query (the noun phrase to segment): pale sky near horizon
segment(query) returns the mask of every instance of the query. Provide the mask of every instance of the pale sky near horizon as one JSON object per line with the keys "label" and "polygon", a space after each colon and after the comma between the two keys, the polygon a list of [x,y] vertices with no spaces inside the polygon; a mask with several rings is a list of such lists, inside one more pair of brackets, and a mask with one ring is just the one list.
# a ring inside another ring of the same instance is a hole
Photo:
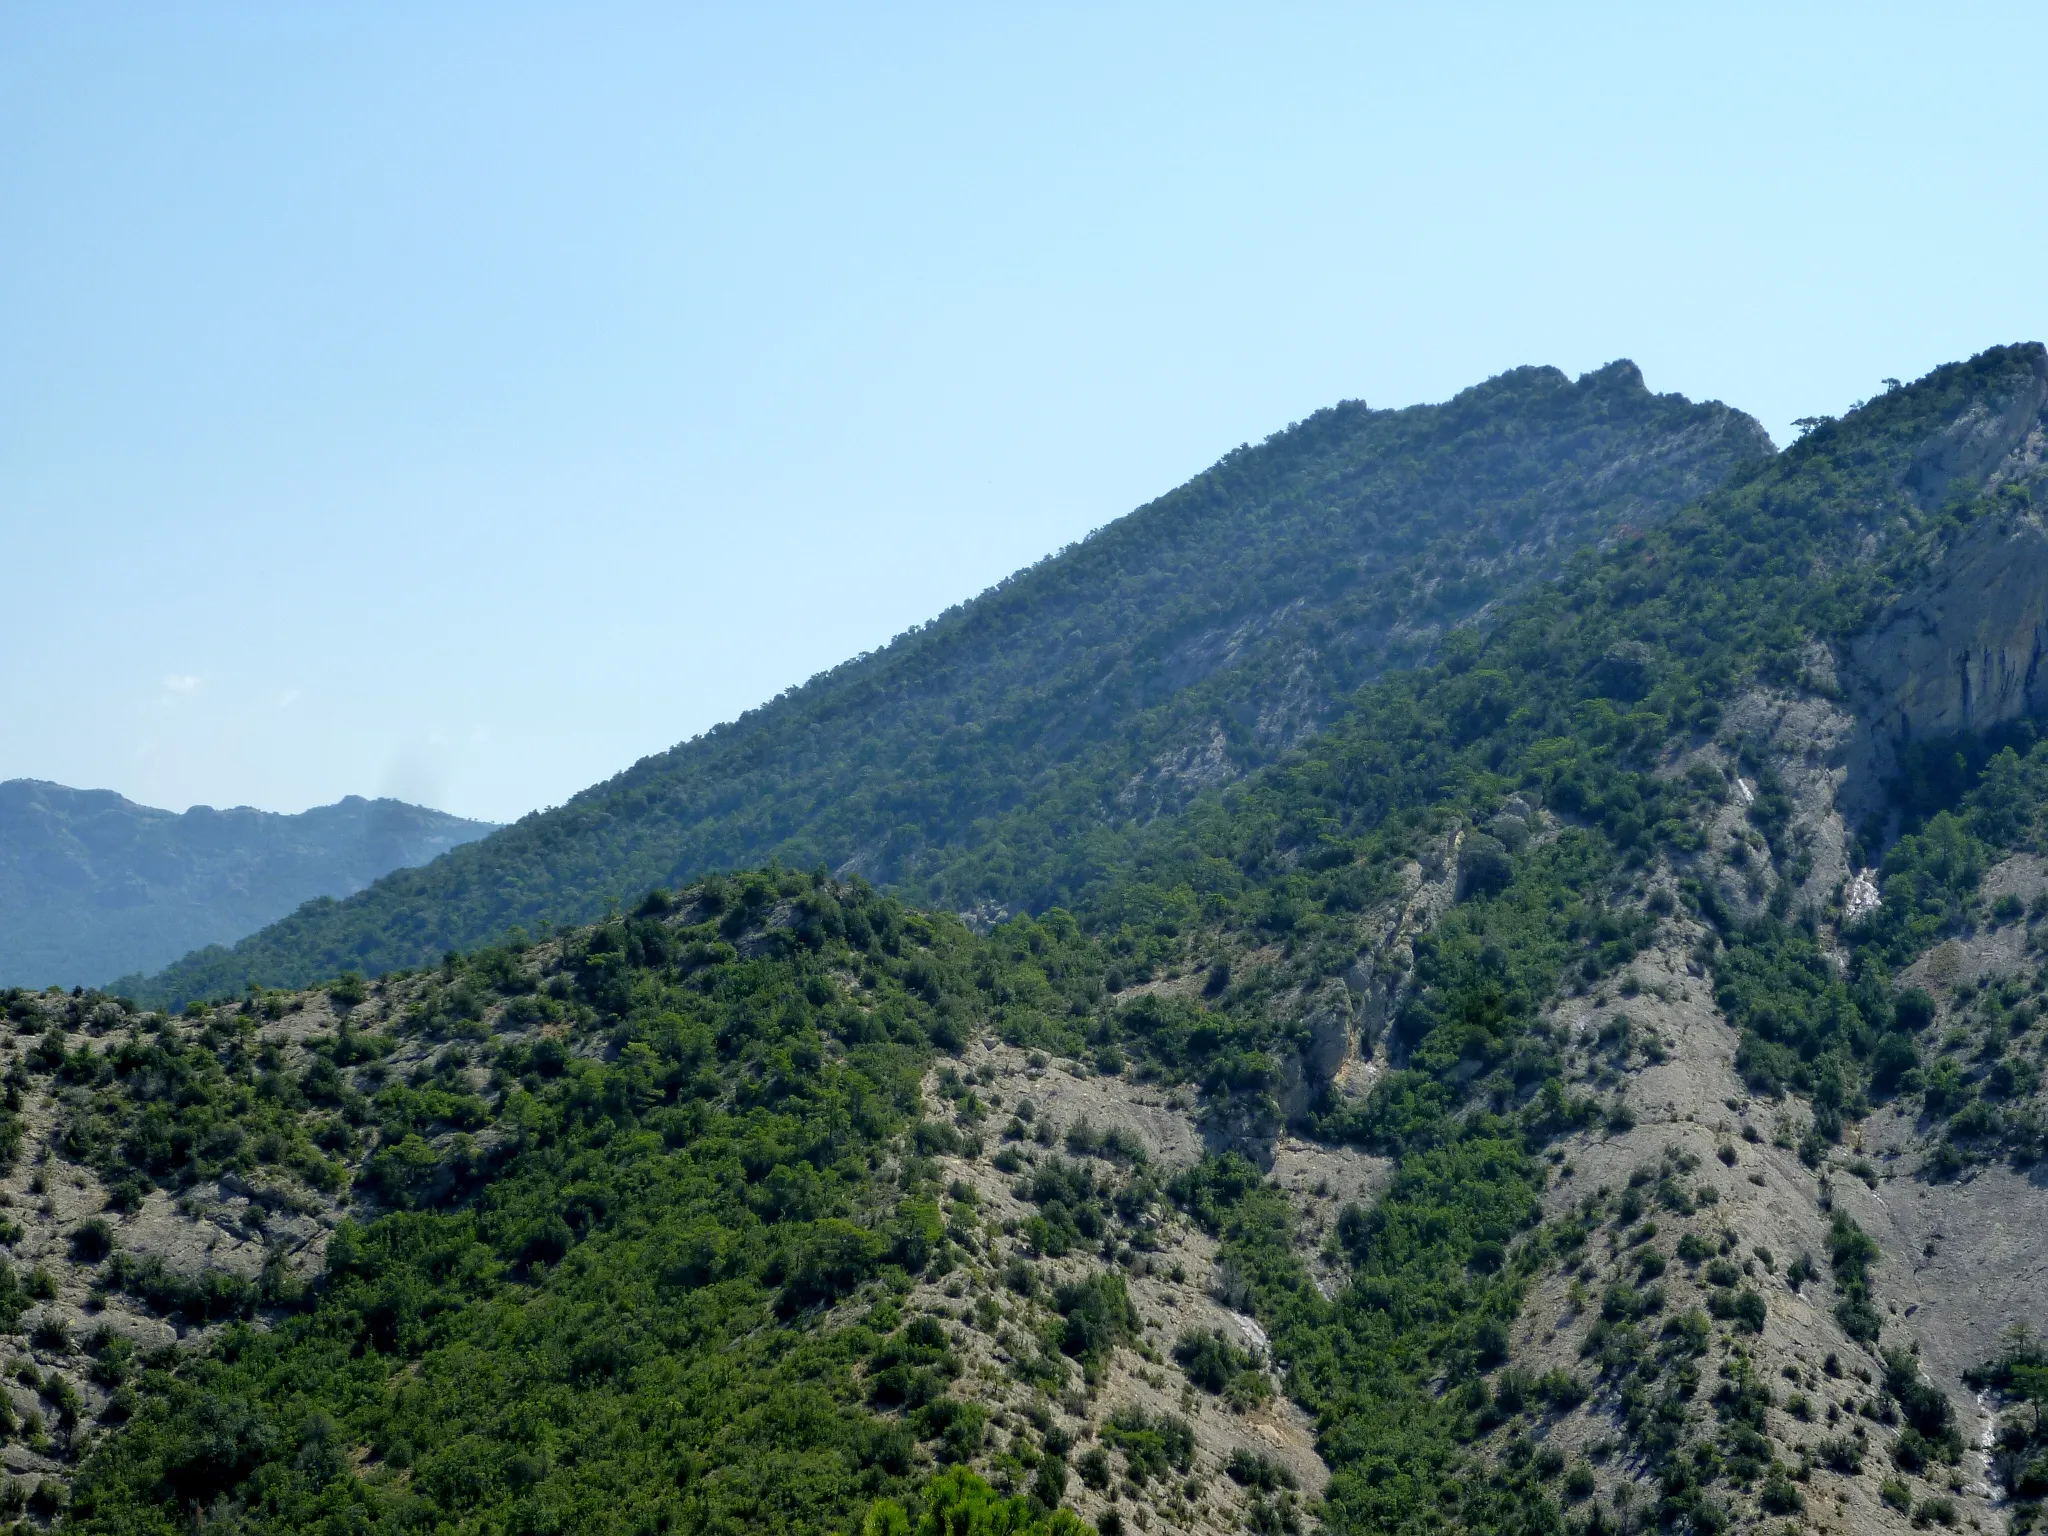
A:
{"label": "pale sky near horizon", "polygon": [[2038,78],[2048,21],[2040,7],[875,7],[0,5],[0,773],[117,790],[141,802],[298,808],[380,792],[502,821],[566,796],[896,634],[1182,481],[1228,450],[1342,397],[1409,405],[1532,361],[1580,372],[1629,355],[1652,386],[1747,408],[1783,443],[1790,425],[1995,343],[2048,337]]}

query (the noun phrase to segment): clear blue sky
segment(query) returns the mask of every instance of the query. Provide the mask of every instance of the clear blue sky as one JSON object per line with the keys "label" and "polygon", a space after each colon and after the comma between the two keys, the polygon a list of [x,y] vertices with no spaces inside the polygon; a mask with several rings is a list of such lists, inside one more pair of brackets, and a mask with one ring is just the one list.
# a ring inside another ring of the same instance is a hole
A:
{"label": "clear blue sky", "polygon": [[1658,387],[1744,406],[1773,431],[1990,344],[2048,335],[2040,82],[2048,9],[1796,7],[959,7],[9,4],[0,26],[0,772],[116,789],[146,803],[300,807],[381,791],[498,819],[555,801],[912,625],[1188,477],[1224,451],[1334,400],[1427,401],[1526,361],[1581,371],[1629,355]]}

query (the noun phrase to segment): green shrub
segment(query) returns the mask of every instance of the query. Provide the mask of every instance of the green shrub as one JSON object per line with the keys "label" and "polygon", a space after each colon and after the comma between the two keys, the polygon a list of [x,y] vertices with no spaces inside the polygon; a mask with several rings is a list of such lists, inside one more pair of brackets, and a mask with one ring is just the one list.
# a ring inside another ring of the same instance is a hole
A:
{"label": "green shrub", "polygon": [[1291,1490],[1299,1486],[1296,1477],[1285,1465],[1259,1453],[1237,1446],[1226,1460],[1225,1471],[1240,1486],[1263,1491]]}
{"label": "green shrub", "polygon": [[70,1248],[74,1259],[84,1263],[96,1263],[106,1258],[112,1251],[114,1244],[112,1228],[103,1218],[90,1218],[73,1229],[70,1238]]}

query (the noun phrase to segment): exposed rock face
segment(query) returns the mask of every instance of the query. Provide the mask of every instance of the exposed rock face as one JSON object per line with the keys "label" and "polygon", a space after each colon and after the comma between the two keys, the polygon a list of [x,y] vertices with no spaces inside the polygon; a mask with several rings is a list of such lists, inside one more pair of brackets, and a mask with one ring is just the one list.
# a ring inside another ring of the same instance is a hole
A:
{"label": "exposed rock face", "polygon": [[1403,895],[1387,907],[1368,914],[1360,925],[1360,955],[1344,976],[1347,988],[1359,998],[1356,1043],[1337,1073],[1337,1081],[1356,1093],[1369,1087],[1371,1074],[1365,1071],[1396,1012],[1413,965],[1415,938],[1428,931],[1453,902],[1464,832],[1459,828],[1418,863],[1402,869]]}
{"label": "exposed rock face", "polygon": [[[1664,1060],[1632,1073],[1628,1090],[1639,1121],[1625,1133],[1592,1130],[1565,1143],[1570,1177],[1558,1179],[1546,1196],[1551,1214],[1562,1214],[1594,1188],[1623,1189],[1639,1169],[1676,1157],[1702,1195],[1693,1230],[1734,1239],[1732,1255],[1769,1310],[1745,1349],[1776,1393],[1767,1414],[1774,1439],[1810,1450],[1827,1434],[1868,1434],[1869,1469],[1861,1476],[1813,1466],[1803,1487],[1814,1523],[1824,1530],[1906,1532],[1910,1519],[1877,1498],[1880,1476],[1895,1472],[1887,1453],[1893,1432],[1857,1415],[1854,1402],[1884,1369],[1881,1355],[1846,1336],[1832,1308],[1837,1294],[1825,1279],[1802,1287],[1788,1271],[1802,1253],[1826,1268],[1830,1210],[1843,1208],[1881,1244],[1876,1290],[1887,1347],[1916,1350],[1926,1375],[1948,1396],[1969,1442],[1980,1443],[1988,1421],[1961,1380],[1962,1370],[1993,1355],[1999,1328],[2010,1321],[2042,1322],[2038,1270],[2017,1239],[1968,1251],[1976,1267],[1949,1266],[1940,1317],[1928,1308],[1936,1277],[1917,1255],[1935,1230],[2021,1232],[2036,1228],[2044,1213],[2044,1191],[2003,1170],[1979,1195],[1957,1186],[1917,1186],[1888,1162],[1875,1190],[1839,1168],[1808,1169],[1790,1147],[1804,1121],[1799,1105],[1753,1098],[1734,1069],[1736,1040],[1704,980],[1690,977],[1686,949],[1702,930],[1681,916],[1631,966],[1644,989],[1624,1004],[1636,1026],[1663,1041]],[[1582,1370],[1598,1309],[1570,1301],[1567,1267],[1539,1280],[1517,1325],[1516,1358],[1527,1370]],[[1550,1426],[1547,1444],[1584,1455],[1614,1433],[1613,1404],[1597,1395]],[[1970,1456],[1951,1492],[1966,1521],[1988,1527],[1997,1506],[1980,1456]],[[1592,1042],[1617,1003],[1597,998],[1559,1000],[1555,1015],[1579,1041]],[[1704,1272],[1695,1266],[1673,1264],[1663,1280],[1673,1316],[1705,1299]],[[1630,1248],[1589,1246],[1579,1282],[1597,1288],[1626,1274]],[[1602,1486],[1640,1475],[1624,1458],[1599,1468]],[[1655,1223],[1667,1243],[1688,1220],[1665,1211]],[[1828,1358],[1841,1362],[1839,1373],[1820,1368]]]}
{"label": "exposed rock face", "polygon": [[1868,695],[1866,717],[1872,729],[1896,740],[1978,731],[2048,709],[2048,679],[2040,667],[2048,641],[2048,528],[2037,515],[1980,521],[1955,543],[1924,588],[1909,595],[1856,649],[1853,663],[1859,689]]}
{"label": "exposed rock face", "polygon": [[1306,1063],[1317,1082],[1331,1082],[1355,1047],[1351,1031],[1353,1010],[1347,985],[1337,978],[1328,978],[1313,998],[1304,1018],[1312,1030]]}
{"label": "exposed rock face", "polygon": [[2003,401],[1994,406],[1979,402],[1919,451],[1904,478],[1906,487],[1931,505],[1941,501],[1955,481],[1982,481],[1989,489],[2012,480],[2038,476],[2048,458],[2048,351],[2037,345],[2030,349],[2032,370]]}
{"label": "exposed rock face", "polygon": [[[1836,804],[1843,777],[1842,758],[1858,722],[1830,699],[1817,693],[1752,689],[1730,705],[1724,717],[1727,737],[1767,762],[1790,798],[1790,816],[1783,835],[1797,856],[1783,873],[1792,880],[1794,908],[1821,907],[1849,875],[1845,849],[1845,826]],[[1678,757],[1666,772],[1688,772],[1703,764],[1722,774],[1727,782],[1726,798],[1709,822],[1707,847],[1699,854],[1678,860],[1679,869],[1712,887],[1723,906],[1742,921],[1752,920],[1764,911],[1776,877],[1765,854],[1764,840],[1748,820],[1758,792],[1731,749],[1715,742]]]}
{"label": "exposed rock face", "polygon": [[[1869,809],[1903,742],[1985,730],[2021,718],[2048,713],[2048,681],[2040,666],[2048,645],[2048,523],[2033,513],[1985,515],[1945,549],[1925,581],[1900,597],[1887,614],[1851,647],[1842,681],[1862,725],[1851,756],[1850,797],[1856,808]],[[1974,407],[1924,448],[1904,476],[1905,487],[1927,503],[1939,503],[1959,481],[1991,491],[2048,475],[2048,352],[2035,350],[2031,367],[2001,404]]]}

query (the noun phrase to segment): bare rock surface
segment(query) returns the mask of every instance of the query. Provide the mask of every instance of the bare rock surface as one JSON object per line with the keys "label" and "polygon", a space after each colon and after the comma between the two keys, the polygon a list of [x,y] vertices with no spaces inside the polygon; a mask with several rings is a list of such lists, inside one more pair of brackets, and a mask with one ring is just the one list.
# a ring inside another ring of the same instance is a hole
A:
{"label": "bare rock surface", "polygon": [[1907,594],[1856,648],[1849,671],[1866,733],[1859,752],[1867,773],[1880,778],[1898,742],[1980,731],[2048,710],[2048,678],[2040,665],[2048,646],[2048,525],[2035,515],[1984,518],[1955,541],[1924,584]]}
{"label": "bare rock surface", "polygon": [[1048,1061],[1034,1067],[1031,1052],[992,1042],[965,1058],[967,1065],[992,1084],[1001,1104],[1000,1115],[1016,1114],[1018,1106],[1028,1101],[1033,1122],[1057,1128],[1060,1134],[1082,1123],[1099,1132],[1117,1131],[1134,1138],[1152,1160],[1170,1169],[1199,1161],[1204,1143],[1193,1118],[1194,1096],[1189,1089],[1170,1090],[1092,1073],[1075,1061]]}
{"label": "bare rock surface", "polygon": [[[1848,757],[1850,813],[1859,818],[1880,807],[1881,792],[1902,742],[1985,730],[2048,710],[2048,681],[2040,666],[2048,644],[2048,525],[2032,512],[2000,512],[1982,517],[1931,555],[1931,568],[1856,641],[1842,669],[1842,683],[1860,726]],[[1905,476],[1905,487],[1929,507],[1939,506],[1955,482],[1971,483],[1986,492],[2039,480],[2048,466],[2048,360],[2036,349],[2031,366],[2002,401],[1979,403],[1922,448]]]}
{"label": "bare rock surface", "polygon": [[[1718,1241],[1768,1303],[1762,1333],[1743,1346],[1779,1397],[1771,1413],[1774,1439],[1811,1452],[1822,1437],[1860,1430],[1870,1449],[1864,1472],[1850,1477],[1816,1465],[1806,1487],[1808,1523],[1828,1531],[1905,1530],[1911,1521],[1875,1497],[1880,1476],[1903,1476],[1889,1461],[1890,1431],[1858,1415],[1885,1367],[1877,1352],[1848,1338],[1835,1318],[1827,1255],[1832,1211],[1846,1212],[1880,1247],[1874,1286],[1886,1348],[1911,1350],[1923,1374],[1947,1394],[1972,1451],[1957,1470],[1910,1477],[1916,1498],[1950,1496],[1979,1528],[2003,1517],[1984,1462],[1992,1411],[1964,1382],[1964,1373],[1998,1354],[2001,1334],[2015,1323],[2048,1332],[2048,1175],[1992,1163],[1943,1182],[1924,1174],[1931,1129],[1897,1106],[1884,1106],[1849,1131],[1847,1143],[1810,1168],[1792,1151],[1806,1129],[1803,1107],[1754,1098],[1734,1068],[1737,1041],[1690,952],[1704,932],[1680,914],[1663,923],[1657,943],[1636,959],[1622,988],[1557,1002],[1554,1015],[1590,1058],[1604,1027],[1625,1013],[1635,1033],[1655,1041],[1649,1060],[1619,1080],[1636,1122],[1626,1132],[1589,1131],[1569,1144],[1546,1202],[1552,1214],[1568,1212],[1590,1190],[1619,1191],[1649,1170],[1685,1166],[1702,1203],[1690,1219],[1656,1214],[1653,1244],[1669,1254],[1671,1239],[1686,1228]],[[1532,1369],[1576,1366],[1598,1306],[1586,1293],[1626,1274],[1631,1240],[1618,1232],[1589,1247],[1586,1267],[1542,1279],[1522,1316],[1515,1358]],[[1946,1025],[1954,999],[2035,965],[2025,923],[1976,930],[1925,955],[1899,979],[1934,992]],[[1621,1448],[1612,1409],[1596,1397],[1549,1431],[1561,1449],[1602,1459],[1601,1485],[1638,1475]],[[2009,893],[2028,900],[2048,886],[2048,865],[2022,854],[1987,872],[1986,903]],[[1699,1301],[1698,1275],[1674,1264],[1664,1278],[1671,1312]],[[1820,1278],[1799,1288],[1787,1282],[1790,1261],[1803,1254],[1815,1260]],[[1814,816],[1815,845],[1839,836],[1839,822]]]}
{"label": "bare rock surface", "polygon": [[[1869,1386],[1856,1372],[1881,1379],[1882,1361],[1846,1336],[1833,1315],[1826,1256],[1829,1224],[1822,1179],[1792,1152],[1802,1111],[1752,1099],[1734,1069],[1735,1038],[1703,982],[1689,978],[1683,953],[1699,932],[1682,919],[1666,924],[1657,944],[1636,960],[1633,974],[1650,984],[1635,997],[1589,1008],[1567,1002],[1559,1010],[1584,1039],[1602,1015],[1625,1010],[1636,1027],[1652,1033],[1666,1059],[1641,1067],[1628,1096],[1637,1120],[1626,1132],[1589,1131],[1562,1148],[1569,1175],[1554,1181],[1546,1202],[1551,1215],[1563,1215],[1591,1190],[1622,1191],[1645,1170],[1681,1169],[1698,1207],[1690,1217],[1655,1211],[1647,1242],[1613,1228],[1588,1245],[1585,1267],[1548,1276],[1537,1286],[1520,1322],[1516,1357],[1537,1372],[1553,1366],[1576,1370],[1600,1303],[1572,1298],[1574,1282],[1592,1292],[1629,1274],[1634,1252],[1652,1245],[1670,1258],[1678,1234],[1688,1229],[1724,1249],[1767,1303],[1763,1332],[1749,1339],[1724,1329],[1702,1366],[1705,1382],[1740,1347],[1779,1400],[1769,1412],[1773,1440],[1811,1450],[1824,1435],[1846,1433],[1858,1423],[1850,1406]],[[1874,1448],[1864,1474],[1846,1477],[1817,1466],[1806,1488],[1810,1520],[1827,1531],[1905,1531],[1911,1523],[1876,1497],[1881,1455]],[[1570,1454],[1595,1457],[1603,1492],[1644,1475],[1625,1450],[1613,1404],[1598,1395],[1554,1424],[1549,1437]],[[1703,1304],[1707,1289],[1695,1267],[1673,1262],[1663,1277],[1669,1314]],[[1970,1405],[1955,1362],[1927,1360],[1960,1412]],[[1801,1254],[1815,1258],[1823,1278],[1795,1289],[1785,1275]],[[1990,1513],[1981,1471],[1965,1495],[1974,1513]],[[1880,1300],[1896,1299],[1895,1264],[1879,1265]],[[1711,1424],[1705,1384],[1690,1414]],[[1864,1427],[1875,1448],[1889,1433],[1870,1423]],[[1830,1181],[1834,1198],[1847,1200],[1838,1176]],[[1831,1355],[1841,1366],[1839,1377],[1823,1369]],[[1793,1411],[1795,1394],[1806,1403],[1803,1417]],[[1645,1484],[1637,1501],[1655,1497]]]}
{"label": "bare rock surface", "polygon": [[[1793,876],[1792,905],[1822,909],[1849,878],[1844,819],[1838,806],[1848,748],[1858,723],[1837,701],[1819,694],[1757,689],[1744,694],[1725,713],[1717,739],[1677,758],[1666,772],[1720,774],[1726,786],[1720,807],[1709,819],[1707,849],[1684,864],[1684,871],[1708,882],[1728,909],[1746,920],[1761,913],[1779,873]],[[1783,838],[1792,855],[1783,871],[1775,869],[1766,837],[1754,826],[1750,813],[1765,789],[1744,756],[1767,762],[1791,803]]]}

